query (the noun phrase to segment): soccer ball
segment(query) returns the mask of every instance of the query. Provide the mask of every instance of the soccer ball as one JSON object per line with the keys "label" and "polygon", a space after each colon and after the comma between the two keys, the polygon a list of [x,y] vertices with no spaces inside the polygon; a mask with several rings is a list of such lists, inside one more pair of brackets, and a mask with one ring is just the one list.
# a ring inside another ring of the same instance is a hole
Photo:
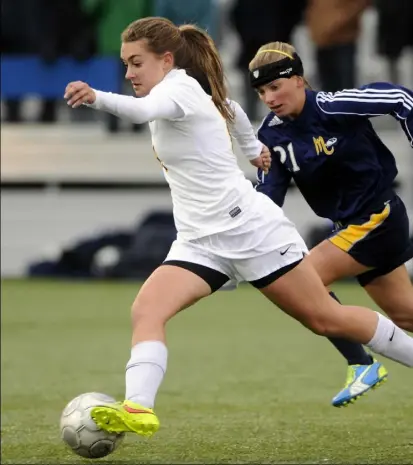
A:
{"label": "soccer ball", "polygon": [[96,406],[100,406],[116,402],[112,397],[101,393],[92,392],[79,395],[67,404],[61,415],[60,424],[61,436],[64,442],[77,454],[86,458],[100,458],[109,455],[117,448],[124,438],[124,434],[109,433],[99,428],[91,417],[91,409]]}

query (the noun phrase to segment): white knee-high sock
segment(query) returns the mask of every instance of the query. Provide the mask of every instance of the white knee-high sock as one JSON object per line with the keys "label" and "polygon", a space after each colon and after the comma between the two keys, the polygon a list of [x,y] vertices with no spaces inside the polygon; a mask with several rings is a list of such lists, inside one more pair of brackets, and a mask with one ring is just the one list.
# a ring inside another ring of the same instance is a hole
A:
{"label": "white knee-high sock", "polygon": [[136,344],[131,351],[131,357],[126,366],[126,399],[137,403],[148,408],[153,408],[156,395],[163,378],[166,371],[168,350],[164,343],[160,341],[147,341]]}
{"label": "white knee-high sock", "polygon": [[377,312],[378,316],[378,324],[374,335],[370,342],[366,344],[372,351],[385,356],[388,358],[398,362],[409,367],[413,367],[413,338],[407,334],[388,319]]}

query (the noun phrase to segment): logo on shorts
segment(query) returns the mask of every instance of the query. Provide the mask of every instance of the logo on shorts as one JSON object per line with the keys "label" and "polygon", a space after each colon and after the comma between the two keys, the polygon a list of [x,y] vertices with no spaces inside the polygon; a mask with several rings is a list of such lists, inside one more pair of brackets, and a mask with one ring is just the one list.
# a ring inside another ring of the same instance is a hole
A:
{"label": "logo on shorts", "polygon": [[286,254],[291,247],[291,245],[287,247],[284,251],[280,251],[280,255],[282,255],[282,256]]}
{"label": "logo on shorts", "polygon": [[230,209],[229,215],[233,218],[234,218],[241,213],[241,211],[240,207],[236,206],[238,207],[236,207],[231,210]]}

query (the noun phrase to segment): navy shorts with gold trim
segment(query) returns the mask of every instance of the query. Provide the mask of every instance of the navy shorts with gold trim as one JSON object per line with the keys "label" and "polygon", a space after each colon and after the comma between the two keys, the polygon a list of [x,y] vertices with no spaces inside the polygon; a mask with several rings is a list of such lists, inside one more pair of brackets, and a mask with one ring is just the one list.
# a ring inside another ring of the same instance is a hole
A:
{"label": "navy shorts with gold trim", "polygon": [[404,203],[396,194],[391,200],[387,201],[374,211],[351,220],[345,224],[337,224],[335,230],[329,240],[335,245],[348,253],[358,262],[373,269],[360,274],[357,279],[363,287],[376,278],[389,273],[409,260],[413,257],[413,244],[410,239],[409,221]]}

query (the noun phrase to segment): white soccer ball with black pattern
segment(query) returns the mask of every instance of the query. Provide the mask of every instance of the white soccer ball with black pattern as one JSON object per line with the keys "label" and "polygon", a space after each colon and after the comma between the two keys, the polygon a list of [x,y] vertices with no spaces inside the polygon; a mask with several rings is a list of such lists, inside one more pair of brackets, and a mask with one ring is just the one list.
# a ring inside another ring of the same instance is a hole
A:
{"label": "white soccer ball with black pattern", "polygon": [[109,433],[99,428],[91,417],[91,409],[96,406],[100,406],[115,402],[115,399],[107,395],[100,393],[93,392],[79,395],[67,404],[62,413],[60,422],[61,436],[64,442],[70,447],[72,451],[81,456],[87,458],[100,458],[109,455],[117,448],[124,438],[124,434]]}

